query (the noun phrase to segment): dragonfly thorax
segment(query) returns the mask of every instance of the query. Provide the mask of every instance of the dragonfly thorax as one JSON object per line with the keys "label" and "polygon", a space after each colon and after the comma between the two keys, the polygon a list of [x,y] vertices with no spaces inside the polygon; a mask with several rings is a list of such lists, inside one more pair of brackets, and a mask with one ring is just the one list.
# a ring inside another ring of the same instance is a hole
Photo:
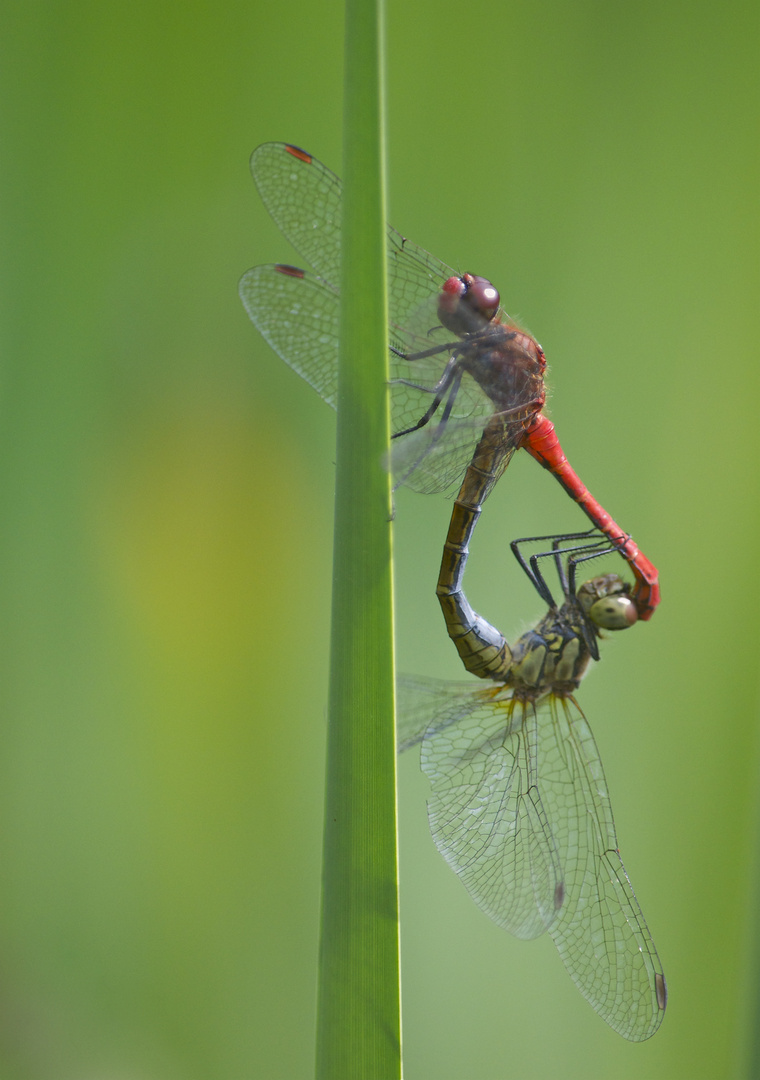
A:
{"label": "dragonfly thorax", "polygon": [[531,336],[496,320],[486,330],[465,340],[458,354],[459,365],[472,376],[495,406],[495,411],[509,415],[516,419],[527,419],[543,407],[546,395],[544,380],[546,362],[542,349]]}
{"label": "dragonfly thorax", "polygon": [[550,692],[560,696],[571,694],[576,690],[588,666],[590,654],[582,633],[562,618],[562,613],[554,611],[548,614],[536,628],[522,635],[513,648],[512,665],[508,681],[514,689],[514,697],[525,700],[536,700]]}

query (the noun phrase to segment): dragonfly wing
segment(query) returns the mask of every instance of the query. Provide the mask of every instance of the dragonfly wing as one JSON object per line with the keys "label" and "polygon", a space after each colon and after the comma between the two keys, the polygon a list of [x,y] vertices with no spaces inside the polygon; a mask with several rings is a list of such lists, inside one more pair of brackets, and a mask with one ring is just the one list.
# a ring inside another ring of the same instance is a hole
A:
{"label": "dragonfly wing", "polygon": [[[331,170],[309,154],[283,142],[269,142],[256,147],[250,159],[251,173],[262,200],[281,231],[317,273],[335,287],[339,287],[342,201],[342,182]],[[436,297],[444,281],[456,273],[452,268],[402,236],[396,229],[386,226],[389,284],[389,308],[391,321],[402,327],[427,298]]]}
{"label": "dragonfly wing", "polygon": [[[476,449],[482,443],[487,417],[435,422],[392,442],[388,462],[396,487],[405,486],[420,493],[452,492],[461,482],[465,469],[473,459]],[[501,425],[498,434],[494,434],[493,455],[489,462],[489,481],[483,490],[482,503],[488,495],[508,465],[524,430],[524,421],[515,421]]]}
{"label": "dragonfly wing", "polygon": [[[392,226],[387,226],[387,263],[389,302],[390,342],[394,349],[407,354],[428,350],[432,347],[451,341],[452,334],[439,323],[438,306],[442,286],[449,277],[458,276],[455,270],[401,235]],[[427,368],[431,374],[437,369],[439,374],[447,355],[406,363],[418,373]]]}
{"label": "dragonfly wing", "polygon": [[240,296],[250,318],[267,342],[284,361],[313,387],[328,404],[335,408],[337,403],[338,340],[339,328],[339,302],[337,292],[324,280],[302,271],[292,275],[273,265],[256,266],[244,274],[239,285]]}
{"label": "dragonfly wing", "polygon": [[421,743],[425,736],[430,737],[437,731],[449,726],[478,706],[485,691],[481,687],[473,685],[472,681],[459,683],[431,679],[399,673],[396,682],[397,748],[398,754]]}
{"label": "dragonfly wing", "polygon": [[616,1031],[633,1042],[647,1039],[656,1031],[665,1012],[665,983],[659,958],[631,884],[619,854],[609,796],[600,757],[591,730],[581,710],[572,698],[559,699],[551,696],[539,711],[539,786],[565,870],[565,898],[558,918],[548,928],[572,980],[597,1012]]}
{"label": "dragonfly wing", "polygon": [[[386,229],[391,321],[403,327],[413,319],[427,299],[434,298],[437,311],[437,298],[443,284],[448,278],[458,274],[454,269],[405,237],[389,224]],[[431,325],[438,325],[437,316]]]}
{"label": "dragonfly wing", "polygon": [[[465,697],[455,685],[448,698],[444,696],[446,684],[431,684],[429,710],[418,709],[415,722],[402,721],[401,740],[420,741],[419,722],[424,711],[431,719],[421,739],[421,764],[433,787],[428,807],[431,832],[439,851],[460,878],[477,904],[498,924],[520,938],[534,938],[550,927],[558,913],[558,901],[562,895],[562,875],[558,856],[536,782],[537,733],[534,710],[503,696],[496,701],[493,690],[476,690]],[[418,681],[414,691],[419,702],[425,686]]]}
{"label": "dragonfly wing", "polygon": [[250,161],[251,172],[258,191],[269,213],[283,234],[320,276],[337,289],[340,282],[340,262],[342,183],[338,177],[318,161],[282,142],[268,142],[253,150]]}

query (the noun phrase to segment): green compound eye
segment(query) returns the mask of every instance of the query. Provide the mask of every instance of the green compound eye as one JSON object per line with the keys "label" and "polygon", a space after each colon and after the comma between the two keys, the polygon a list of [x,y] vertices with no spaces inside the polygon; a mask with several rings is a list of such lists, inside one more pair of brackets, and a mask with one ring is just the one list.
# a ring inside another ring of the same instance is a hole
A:
{"label": "green compound eye", "polygon": [[593,603],[588,612],[589,616],[594,623],[601,628],[609,630],[621,630],[630,627],[637,621],[638,617],[635,605],[628,595],[611,595],[602,598]]}

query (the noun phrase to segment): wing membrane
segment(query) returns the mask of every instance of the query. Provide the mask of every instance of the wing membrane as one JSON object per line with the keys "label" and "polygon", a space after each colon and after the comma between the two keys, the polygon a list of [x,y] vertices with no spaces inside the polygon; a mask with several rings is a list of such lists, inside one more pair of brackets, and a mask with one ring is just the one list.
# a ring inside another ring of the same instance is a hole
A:
{"label": "wing membrane", "polygon": [[298,277],[280,272],[276,265],[262,265],[247,271],[240,281],[239,292],[249,317],[267,342],[282,359],[321,395],[330,406],[337,408],[337,385],[339,330],[338,296],[326,281],[308,274]]}
{"label": "wing membrane", "polygon": [[[421,739],[421,765],[433,788],[428,806],[431,833],[439,851],[463,882],[475,901],[495,922],[519,938],[533,938],[544,932],[557,917],[557,905],[562,893],[562,872],[558,853],[538,790],[535,765],[537,732],[534,709],[524,713],[507,694],[495,699],[493,690],[471,690],[469,696],[456,696],[441,708],[435,684],[430,684],[430,704],[435,713]],[[425,683],[417,679],[413,684],[418,703],[417,722],[403,725],[400,736],[403,745],[410,745],[424,712]]]}
{"label": "wing membrane", "polygon": [[435,844],[481,908],[497,923],[519,937],[531,937],[548,930],[573,981],[600,1016],[626,1039],[640,1042],[654,1034],[665,1012],[665,984],[659,957],[619,853],[606,780],[596,744],[585,717],[573,698],[548,695],[538,703],[515,701],[504,688],[482,689],[405,677],[399,680],[399,751],[420,742],[422,767],[432,785],[428,814]]}
{"label": "wing membrane", "polygon": [[573,981],[599,1014],[624,1037],[638,1041],[650,1037],[662,1021],[664,985],[662,965],[619,853],[608,790],[596,743],[584,715],[574,700],[550,697],[541,713],[539,770],[541,792],[562,857],[565,873],[565,900],[558,918],[550,928],[551,936]]}

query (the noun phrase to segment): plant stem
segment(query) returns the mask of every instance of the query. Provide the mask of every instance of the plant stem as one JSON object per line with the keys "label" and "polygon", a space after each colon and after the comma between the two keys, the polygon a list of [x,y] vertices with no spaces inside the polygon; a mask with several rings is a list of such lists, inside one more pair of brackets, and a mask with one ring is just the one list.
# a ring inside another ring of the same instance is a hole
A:
{"label": "plant stem", "polygon": [[395,753],[390,515],[390,480],[381,463],[389,440],[387,389],[387,314],[384,219],[382,83],[382,21],[379,0],[346,0],[344,202],[343,208],[341,349],[339,374],[332,624],[316,1070],[317,1080],[392,1080],[401,1076]]}

